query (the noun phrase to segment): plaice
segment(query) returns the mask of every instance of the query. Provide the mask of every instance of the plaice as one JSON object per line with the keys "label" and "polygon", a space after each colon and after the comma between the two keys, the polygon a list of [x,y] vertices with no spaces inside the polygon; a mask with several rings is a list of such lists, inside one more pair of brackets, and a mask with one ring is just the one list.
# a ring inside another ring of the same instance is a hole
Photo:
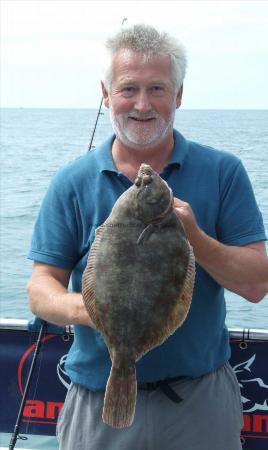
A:
{"label": "plaice", "polygon": [[192,249],[185,235],[183,227],[172,206],[173,195],[166,182],[148,165],[142,163],[134,184],[119,197],[106,221],[96,230],[94,243],[91,248],[82,282],[82,294],[87,311],[93,323],[103,336],[109,350],[112,366],[105,393],[103,412],[103,421],[110,426],[118,428],[130,426],[134,418],[137,388],[135,363],[146,353],[166,340],[186,319],[191,303],[195,274],[195,262]]}

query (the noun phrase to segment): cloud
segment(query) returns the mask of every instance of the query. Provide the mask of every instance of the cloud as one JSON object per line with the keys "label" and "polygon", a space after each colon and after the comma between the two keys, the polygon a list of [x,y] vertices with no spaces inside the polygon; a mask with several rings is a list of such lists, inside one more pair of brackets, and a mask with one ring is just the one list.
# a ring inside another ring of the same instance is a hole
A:
{"label": "cloud", "polygon": [[[248,107],[267,107],[267,91],[265,82],[268,60],[268,32],[267,28],[268,2],[256,1],[149,1],[101,1],[49,0],[41,1],[7,0],[1,2],[1,45],[2,105],[19,98],[43,105],[44,98],[52,104],[63,99],[63,93],[59,98],[58,91],[62,92],[65,85],[65,98],[69,96],[68,85],[78,92],[74,98],[78,105],[86,106],[84,93],[89,89],[92,106],[99,102],[99,79],[101,72],[103,46],[107,36],[119,30],[124,17],[128,17],[127,26],[143,21],[168,32],[184,42],[188,51],[189,59],[189,67],[186,82],[189,90],[186,95],[184,104],[199,107],[203,105],[208,93],[214,92],[214,105],[233,104],[233,97],[228,96],[228,92],[237,92],[236,101],[244,105],[245,94],[247,93]],[[248,95],[248,82],[255,84],[253,93]],[[196,96],[200,85],[202,83],[202,95]],[[31,79],[33,83],[26,83],[27,79]],[[80,85],[75,85],[78,78]]]}

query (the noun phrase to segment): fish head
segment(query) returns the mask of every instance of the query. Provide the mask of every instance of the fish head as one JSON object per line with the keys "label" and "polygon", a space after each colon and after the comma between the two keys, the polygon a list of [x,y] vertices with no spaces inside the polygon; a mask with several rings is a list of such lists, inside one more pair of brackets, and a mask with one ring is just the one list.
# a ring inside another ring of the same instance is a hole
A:
{"label": "fish head", "polygon": [[173,195],[171,190],[165,180],[162,179],[159,174],[152,169],[152,167],[146,164],[141,164],[135,182],[137,209],[140,220],[141,218],[146,224],[163,217],[172,209],[173,199]]}

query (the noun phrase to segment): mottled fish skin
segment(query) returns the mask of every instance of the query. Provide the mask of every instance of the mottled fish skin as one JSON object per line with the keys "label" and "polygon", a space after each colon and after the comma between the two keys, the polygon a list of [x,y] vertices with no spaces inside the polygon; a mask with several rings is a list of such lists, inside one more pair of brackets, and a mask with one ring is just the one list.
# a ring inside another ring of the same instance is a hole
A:
{"label": "mottled fish skin", "polygon": [[112,362],[112,367],[106,388],[103,413],[103,421],[113,427],[121,428],[131,425],[135,414],[136,392],[136,380],[135,363],[147,352],[164,341],[184,322],[190,307],[195,275],[195,265],[194,256],[181,223],[173,209],[173,198],[172,193],[166,182],[148,165],[142,163],[135,184],[120,196],[106,221],[96,231],[95,239],[90,252],[87,266],[83,275],[82,292],[85,305],[90,316],[97,329],[102,333],[108,348]]}

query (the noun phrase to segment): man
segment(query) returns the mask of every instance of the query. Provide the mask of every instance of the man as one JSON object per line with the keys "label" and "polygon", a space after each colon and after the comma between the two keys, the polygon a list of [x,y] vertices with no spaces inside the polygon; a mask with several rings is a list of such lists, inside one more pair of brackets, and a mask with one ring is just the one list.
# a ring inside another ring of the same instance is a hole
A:
{"label": "man", "polygon": [[[186,140],[182,135],[173,129],[174,114],[181,103],[186,62],[184,50],[176,41],[148,26],[137,26],[119,33],[106,44],[110,53],[110,62],[102,87],[105,106],[109,108],[115,135],[97,149],[80,158],[61,170],[52,181],[43,203],[35,228],[29,257],[36,262],[28,288],[32,312],[50,322],[61,325],[75,324],[75,339],[67,360],[66,369],[72,381],[58,424],[58,436],[61,450],[146,450],[241,450],[240,435],[242,416],[239,387],[228,361],[230,354],[227,329],[224,324],[225,314],[224,288],[228,288],[252,302],[260,301],[268,290],[268,262],[264,245],[265,235],[261,216],[256,203],[249,180],[241,163],[236,157]],[[142,162],[150,164],[167,181],[175,196],[174,208],[182,221],[196,257],[197,273],[192,305],[186,321],[164,344],[145,355],[137,364],[138,393],[135,418],[132,426],[125,429],[112,429],[101,421],[104,391],[111,365],[108,351],[100,334],[93,327],[84,306],[81,294],[81,278],[96,228],[107,218],[115,201],[132,183]],[[166,395],[156,382],[168,378],[172,395]],[[67,287],[71,273],[73,292],[68,292]]]}

